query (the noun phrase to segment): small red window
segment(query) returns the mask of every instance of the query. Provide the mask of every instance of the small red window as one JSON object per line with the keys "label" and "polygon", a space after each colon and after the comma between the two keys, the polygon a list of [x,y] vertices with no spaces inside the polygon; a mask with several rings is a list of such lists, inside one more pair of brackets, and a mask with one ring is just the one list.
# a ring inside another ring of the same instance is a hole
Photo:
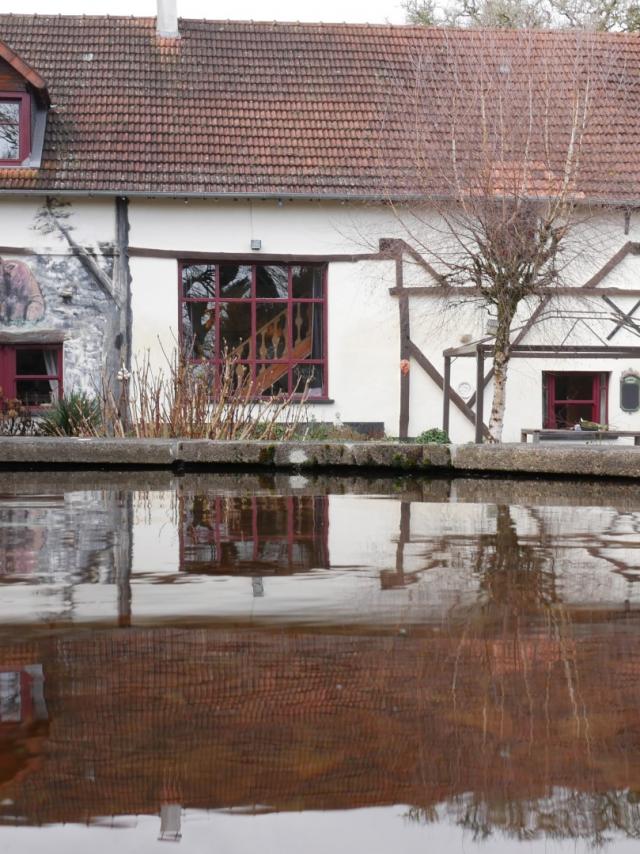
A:
{"label": "small red window", "polygon": [[24,405],[32,408],[50,405],[59,400],[62,394],[62,345],[50,344],[27,344],[23,345],[0,345],[0,386],[4,398],[17,399]]}
{"label": "small red window", "polygon": [[30,147],[30,99],[26,93],[0,93],[0,165],[15,165],[20,163],[29,155]]}
{"label": "small red window", "polygon": [[600,373],[574,372],[555,372],[544,374],[543,385],[546,400],[545,409],[545,427],[559,429],[572,429],[582,420],[598,423],[605,423],[607,418],[606,409],[608,375]]}

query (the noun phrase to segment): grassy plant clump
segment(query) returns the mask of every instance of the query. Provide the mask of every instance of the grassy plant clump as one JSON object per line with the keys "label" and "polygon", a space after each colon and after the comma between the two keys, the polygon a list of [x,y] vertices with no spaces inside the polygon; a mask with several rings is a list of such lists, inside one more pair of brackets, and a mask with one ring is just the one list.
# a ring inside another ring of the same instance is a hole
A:
{"label": "grassy plant clump", "polygon": [[102,435],[102,418],[99,398],[91,396],[84,392],[72,392],[52,405],[38,423],[38,431],[41,435],[50,436],[93,437]]}
{"label": "grassy plant clump", "polygon": [[450,444],[450,438],[446,432],[438,428],[431,428],[424,431],[415,438],[415,442],[419,444],[429,444],[433,443],[438,444]]}

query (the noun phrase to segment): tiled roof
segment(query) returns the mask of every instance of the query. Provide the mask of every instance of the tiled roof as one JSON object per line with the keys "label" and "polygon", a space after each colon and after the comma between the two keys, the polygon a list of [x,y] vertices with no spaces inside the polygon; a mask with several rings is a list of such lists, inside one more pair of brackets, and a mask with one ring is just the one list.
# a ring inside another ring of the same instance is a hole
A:
{"label": "tiled roof", "polygon": [[[395,195],[420,191],[415,175],[416,143],[429,162],[438,162],[449,150],[448,123],[452,108],[453,54],[465,59],[467,72],[473,75],[487,42],[484,32],[364,25],[326,25],[180,20],[181,40],[158,39],[153,18],[0,15],[0,39],[47,82],[52,104],[40,170],[0,168],[0,189],[133,193],[262,194],[345,197]],[[640,200],[640,39],[634,35],[596,35],[586,49],[578,34],[545,32],[526,36],[528,48],[566,59],[566,70],[575,69],[575,56],[596,56],[605,69],[592,89],[596,98],[582,164],[589,163],[579,190],[589,196]],[[410,91],[418,57],[438,93],[427,105],[418,125],[407,119],[407,105],[397,92]],[[532,67],[520,33],[493,33],[494,42],[511,54],[514,85],[522,87],[516,70]],[[567,91],[565,71],[561,71],[555,96],[560,100]],[[473,148],[473,132],[466,141]]]}

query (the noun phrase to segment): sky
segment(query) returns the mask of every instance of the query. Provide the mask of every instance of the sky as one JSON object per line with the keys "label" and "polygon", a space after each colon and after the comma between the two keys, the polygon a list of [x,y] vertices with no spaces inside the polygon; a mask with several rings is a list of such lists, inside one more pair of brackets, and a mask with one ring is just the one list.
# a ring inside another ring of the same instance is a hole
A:
{"label": "sky", "polygon": [[[305,21],[391,23],[404,23],[404,15],[400,0],[177,0],[179,16],[187,18],[207,18],[211,19]],[[97,14],[153,16],[156,10],[156,0],[0,0],[0,13],[43,14]]]}

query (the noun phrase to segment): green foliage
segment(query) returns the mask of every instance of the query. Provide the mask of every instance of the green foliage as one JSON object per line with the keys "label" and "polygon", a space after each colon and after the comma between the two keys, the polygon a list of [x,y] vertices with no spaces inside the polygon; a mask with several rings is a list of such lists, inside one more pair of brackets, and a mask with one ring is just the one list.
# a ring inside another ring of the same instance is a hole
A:
{"label": "green foliage", "polygon": [[100,431],[102,420],[99,400],[82,392],[72,392],[60,400],[50,408],[40,422],[39,431],[42,435],[51,436],[63,436],[86,437],[96,436]]}
{"label": "green foliage", "polygon": [[417,444],[428,444],[432,443],[439,444],[450,444],[450,440],[448,434],[439,428],[431,428],[424,431],[414,439]]}
{"label": "green foliage", "polygon": [[351,427],[342,423],[318,422],[313,418],[305,425],[300,425],[298,438],[309,441],[367,441],[369,437],[355,430]]}

